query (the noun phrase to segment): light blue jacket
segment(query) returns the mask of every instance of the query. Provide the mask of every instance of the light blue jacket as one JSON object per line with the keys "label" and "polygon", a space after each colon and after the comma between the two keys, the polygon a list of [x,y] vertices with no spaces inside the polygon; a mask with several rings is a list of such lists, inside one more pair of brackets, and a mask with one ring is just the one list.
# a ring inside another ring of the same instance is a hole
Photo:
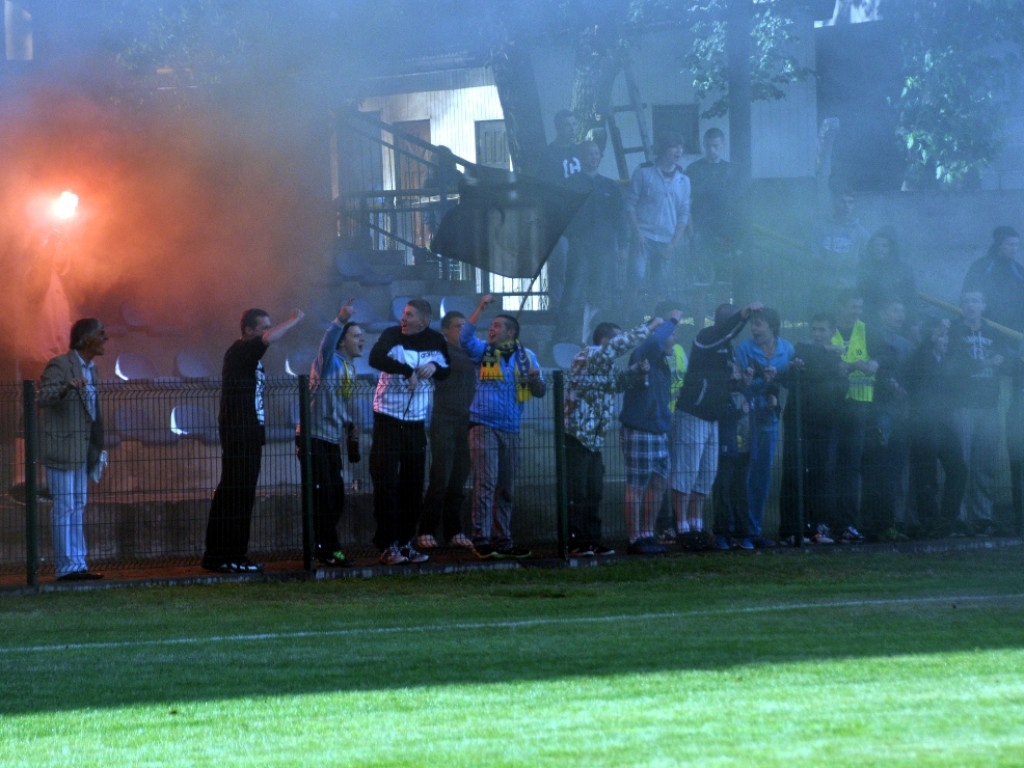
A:
{"label": "light blue jacket", "polygon": [[[514,355],[507,358],[501,357],[500,366],[504,376],[503,380],[494,380],[478,381],[476,392],[469,411],[470,423],[489,426],[507,432],[516,433],[520,431],[521,416],[525,402],[519,402],[516,375],[517,364]],[[479,367],[488,343],[475,337],[476,327],[467,322],[463,327],[460,336],[460,343],[473,363]],[[529,366],[539,370],[540,366],[536,356],[530,349],[522,348],[523,352],[528,356]],[[543,396],[544,392],[541,388],[539,395],[535,389],[531,396]]]}

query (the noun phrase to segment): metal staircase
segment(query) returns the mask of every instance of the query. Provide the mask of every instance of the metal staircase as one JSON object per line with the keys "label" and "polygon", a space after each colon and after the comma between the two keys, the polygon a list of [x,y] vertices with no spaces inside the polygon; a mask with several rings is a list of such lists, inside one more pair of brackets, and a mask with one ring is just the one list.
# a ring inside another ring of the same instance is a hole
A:
{"label": "metal staircase", "polygon": [[473,278],[473,268],[463,263],[439,258],[429,252],[430,241],[445,213],[459,203],[458,183],[460,176],[473,164],[442,147],[431,144],[378,119],[375,115],[348,109],[337,112],[332,150],[332,186],[337,222],[337,235],[347,249],[367,253],[371,262],[373,252],[404,252],[404,266],[418,267],[425,274],[434,270],[434,277],[446,280],[463,280]]}

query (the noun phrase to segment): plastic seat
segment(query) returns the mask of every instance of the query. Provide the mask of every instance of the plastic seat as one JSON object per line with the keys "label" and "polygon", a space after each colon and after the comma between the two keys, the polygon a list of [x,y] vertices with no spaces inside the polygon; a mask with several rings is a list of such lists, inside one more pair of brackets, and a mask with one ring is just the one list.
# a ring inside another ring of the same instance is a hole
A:
{"label": "plastic seat", "polygon": [[359,324],[366,331],[374,333],[379,333],[394,324],[387,320],[382,319],[373,306],[368,300],[361,298],[355,298],[352,305],[353,313],[351,320]]}
{"label": "plastic seat", "polygon": [[362,252],[342,249],[337,251],[334,258],[336,271],[345,279],[357,281],[364,286],[380,286],[389,285],[393,280],[393,275],[375,272],[370,266]]}
{"label": "plastic seat", "polygon": [[188,350],[182,350],[175,356],[175,368],[178,375],[185,379],[211,379],[216,377],[217,373],[210,361],[204,355]]}
{"label": "plastic seat", "polygon": [[285,372],[288,376],[295,377],[302,375],[310,375],[312,365],[316,352],[300,351],[295,351],[287,354],[284,365]]}
{"label": "plastic seat", "polygon": [[143,329],[149,325],[149,319],[144,309],[133,301],[126,301],[121,304],[120,310],[121,318],[129,329]]}
{"label": "plastic seat", "polygon": [[571,368],[573,358],[581,351],[582,347],[576,344],[565,342],[561,342],[553,345],[552,352],[557,367],[567,370]]}
{"label": "plastic seat", "polygon": [[123,441],[138,441],[145,445],[167,445],[177,442],[178,436],[169,429],[158,426],[157,420],[144,408],[139,403],[118,406],[113,413],[113,428]]}
{"label": "plastic seat", "polygon": [[268,414],[268,423],[266,427],[266,440],[272,442],[294,440],[299,422],[299,402],[293,401],[288,404],[287,409],[278,409],[276,414],[273,410]]}
{"label": "plastic seat", "polygon": [[156,381],[159,377],[156,367],[143,353],[128,352],[118,355],[115,364],[115,374],[124,381],[135,381],[139,380]]}
{"label": "plastic seat", "polygon": [[214,444],[219,443],[218,422],[206,407],[198,405],[178,405],[172,409],[170,417],[170,431],[178,436],[195,438],[206,444]]}
{"label": "plastic seat", "polygon": [[408,304],[412,297],[408,296],[400,296],[392,299],[391,304],[391,311],[392,317],[396,323],[401,319],[405,306]]}
{"label": "plastic seat", "polygon": [[459,295],[450,295],[442,298],[440,304],[440,317],[443,318],[448,312],[455,311],[459,311],[468,318],[476,309],[478,304],[470,297]]}
{"label": "plastic seat", "polygon": [[355,359],[354,364],[357,376],[361,381],[359,389],[367,388],[372,392],[374,386],[379,377],[379,371],[369,364],[367,354],[365,354]]}

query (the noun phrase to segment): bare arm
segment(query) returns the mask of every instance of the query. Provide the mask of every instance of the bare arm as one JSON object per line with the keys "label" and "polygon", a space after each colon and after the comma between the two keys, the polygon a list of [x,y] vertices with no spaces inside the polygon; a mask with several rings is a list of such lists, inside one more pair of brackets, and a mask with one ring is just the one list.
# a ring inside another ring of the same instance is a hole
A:
{"label": "bare arm", "polygon": [[304,313],[298,309],[293,309],[288,319],[268,329],[262,336],[264,344],[269,345],[277,341],[281,338],[293,327],[305,317]]}
{"label": "bare arm", "polygon": [[355,300],[354,296],[344,303],[339,310],[337,318],[340,323],[342,324],[347,323],[354,313],[353,307],[352,306]]}
{"label": "bare arm", "polygon": [[478,306],[467,320],[468,323],[475,326],[478,325],[478,321],[481,314],[486,307],[493,303],[494,299],[492,294],[488,293],[482,297]]}

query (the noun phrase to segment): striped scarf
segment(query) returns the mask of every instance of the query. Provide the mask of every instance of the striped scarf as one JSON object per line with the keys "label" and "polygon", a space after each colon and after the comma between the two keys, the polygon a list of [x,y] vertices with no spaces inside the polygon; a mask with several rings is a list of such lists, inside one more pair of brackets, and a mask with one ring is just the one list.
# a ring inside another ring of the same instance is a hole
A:
{"label": "striped scarf", "polygon": [[483,382],[492,381],[505,381],[505,374],[501,364],[503,358],[507,359],[510,355],[515,355],[515,374],[517,389],[517,402],[522,403],[531,397],[527,377],[530,365],[529,357],[517,339],[497,345],[489,344],[485,347],[481,360],[479,381]]}

